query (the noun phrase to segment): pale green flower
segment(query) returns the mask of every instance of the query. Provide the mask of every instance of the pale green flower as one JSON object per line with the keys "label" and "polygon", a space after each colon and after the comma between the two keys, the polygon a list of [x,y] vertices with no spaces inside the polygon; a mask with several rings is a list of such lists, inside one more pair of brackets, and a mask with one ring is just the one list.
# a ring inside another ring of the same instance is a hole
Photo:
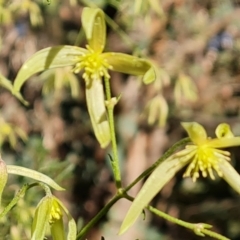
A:
{"label": "pale green flower", "polygon": [[189,166],[184,174],[184,177],[192,177],[194,182],[199,177],[201,172],[202,176],[205,177],[210,176],[210,178],[214,180],[215,178],[214,171],[219,177],[223,177],[227,182],[230,176],[229,175],[229,171],[235,170],[233,168],[228,162],[230,161],[230,152],[222,150],[221,149],[240,145],[240,137],[234,137],[228,124],[223,123],[218,126],[215,131],[217,138],[209,138],[204,128],[199,124],[195,122],[187,123],[182,123],[183,128],[184,127],[193,143],[186,146],[185,149],[175,154],[174,158],[179,158],[180,161],[186,162],[190,162]]}
{"label": "pale green flower", "polygon": [[236,191],[240,194],[240,176],[236,170],[232,166],[229,162],[230,160],[230,153],[221,149],[236,146],[240,146],[240,137],[235,137],[232,132],[228,124],[223,123],[218,126],[215,131],[217,138],[213,138],[207,137],[207,134],[203,126],[195,122],[185,122],[181,124],[187,132],[192,142],[191,144],[186,145],[184,149],[172,155],[158,165],[148,178],[134,200],[120,228],[119,234],[123,234],[136,220],[142,212],[143,210],[160,190],[174,177],[177,172],[187,165],[188,165],[187,169],[184,174],[184,177],[192,177],[193,181],[196,181],[200,174],[204,177],[210,176],[210,178],[215,179],[214,173],[221,177]]}
{"label": "pale green flower", "polygon": [[88,109],[95,135],[99,142],[102,148],[107,147],[111,140],[109,123],[105,103],[105,99],[103,83],[104,78],[110,78],[109,71],[110,70],[121,72],[134,75],[143,75],[143,82],[147,84],[151,82],[155,79],[155,72],[151,64],[147,61],[127,54],[108,52],[104,52],[106,37],[106,28],[103,10],[96,8],[84,8],[82,15],[82,25],[88,41],[86,48],[82,48],[74,46],[69,46],[65,45],[46,48],[34,54],[22,67],[18,73],[14,83],[14,89],[15,93],[19,91],[24,82],[32,75],[36,73],[47,69],[72,66],[75,73],[83,72],[83,78],[86,84],[86,97]]}
{"label": "pale green flower", "polygon": [[[41,200],[36,209],[33,221],[32,228],[31,240],[43,240],[46,234],[48,227],[50,227],[51,235],[54,240],[76,240],[76,225],[74,220],[68,211],[60,201],[55,197],[51,195],[49,196],[47,195]],[[67,217],[68,221],[68,233],[65,237],[65,233],[63,221],[63,217],[64,213]]]}

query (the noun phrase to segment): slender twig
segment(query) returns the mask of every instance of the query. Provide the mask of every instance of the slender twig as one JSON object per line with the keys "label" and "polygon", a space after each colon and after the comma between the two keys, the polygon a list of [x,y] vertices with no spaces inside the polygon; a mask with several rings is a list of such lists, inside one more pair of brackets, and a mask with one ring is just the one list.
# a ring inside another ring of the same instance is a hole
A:
{"label": "slender twig", "polygon": [[115,132],[114,115],[114,105],[115,104],[111,103],[112,98],[111,98],[110,79],[108,78],[104,78],[106,95],[107,100],[108,104],[106,104],[107,109],[110,128],[111,140],[112,145],[113,157],[111,160],[111,163],[115,181],[116,182],[116,186],[118,190],[121,189],[122,185],[121,180],[121,174],[119,164],[118,150],[117,145]]}
{"label": "slender twig", "polygon": [[176,143],[164,153],[162,157],[157,160],[152,166],[147,169],[142,173],[129,185],[125,188],[124,189],[125,193],[126,192],[131,189],[134,185],[142,179],[149,175],[158,165],[172,155],[176,150],[178,148],[184,145],[189,142],[190,142],[190,138],[184,138]]}
{"label": "slender twig", "polygon": [[107,214],[110,209],[117,201],[123,197],[121,194],[116,194],[100,211],[94,218],[84,226],[78,234],[76,238],[76,240],[80,240],[83,239],[85,240],[85,236],[88,232],[101,218]]}
{"label": "slender twig", "polygon": [[4,209],[0,214],[0,218],[1,218],[7,214],[17,203],[19,200],[20,199],[24,197],[27,190],[29,190],[29,189],[38,185],[40,184],[36,183],[33,183],[31,184],[24,184],[22,188],[19,190],[15,196],[11,201]]}

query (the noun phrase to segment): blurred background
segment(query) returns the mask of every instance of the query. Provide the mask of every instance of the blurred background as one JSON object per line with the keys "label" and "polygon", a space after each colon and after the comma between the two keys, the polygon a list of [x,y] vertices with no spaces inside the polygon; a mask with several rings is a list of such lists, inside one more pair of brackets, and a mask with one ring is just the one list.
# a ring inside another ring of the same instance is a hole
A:
{"label": "blurred background", "polygon": [[[35,52],[46,47],[64,44],[84,47],[86,42],[80,19],[82,10],[85,6],[102,8],[106,14],[107,30],[107,43],[105,51],[122,52],[149,59],[156,67],[157,79],[152,85],[144,86],[139,78],[113,72],[111,76],[112,91],[114,96],[121,95],[121,99],[115,111],[119,152],[124,185],[128,184],[153,163],[175,142],[186,136],[180,124],[181,121],[196,121],[202,124],[213,138],[217,124],[224,122],[229,123],[236,135],[240,135],[240,1],[236,0],[109,0],[1,0],[0,5],[0,85],[4,86],[0,90],[0,142],[2,158],[9,164],[14,164],[38,170],[50,176],[68,190],[64,193],[55,193],[69,209],[78,223],[79,228],[91,219],[102,208],[115,192],[115,188],[109,163],[110,148],[104,150],[100,148],[93,134],[86,106],[83,80],[80,75],[73,74],[69,68],[57,69],[33,76],[23,87],[22,94],[29,103],[27,107],[11,95],[4,84],[5,79],[13,81],[22,64]],[[191,179],[183,179],[181,171],[175,178],[170,181],[152,202],[157,208],[173,216],[189,222],[204,222],[212,225],[214,230],[234,240],[240,239],[240,220],[239,197],[222,179],[214,180],[201,178],[194,184]],[[111,210],[107,216],[93,228],[86,238],[90,240],[114,240],[196,240],[201,238],[187,230],[148,213],[144,222],[141,218],[124,236],[117,236],[120,225],[130,205],[127,201],[121,200]],[[26,195],[6,218],[0,221],[0,239],[22,240],[30,238],[30,227],[35,207],[43,194],[33,188]],[[23,177],[10,177],[7,190],[4,194],[3,203],[5,206],[23,183],[29,182]],[[231,148],[232,164],[240,171],[240,155],[239,148]],[[130,191],[133,196],[139,191],[142,182]]]}

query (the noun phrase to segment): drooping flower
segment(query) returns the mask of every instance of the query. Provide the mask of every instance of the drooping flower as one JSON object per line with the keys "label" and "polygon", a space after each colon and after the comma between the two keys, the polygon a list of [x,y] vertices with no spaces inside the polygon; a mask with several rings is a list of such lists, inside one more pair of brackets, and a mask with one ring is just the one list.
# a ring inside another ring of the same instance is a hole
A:
{"label": "drooping flower", "polygon": [[217,138],[209,138],[204,128],[199,124],[195,122],[185,122],[181,124],[187,132],[192,143],[186,145],[184,149],[175,153],[158,165],[148,178],[134,200],[121,226],[119,233],[120,234],[124,233],[136,220],[138,218],[142,211],[162,188],[172,179],[177,172],[187,165],[188,165],[187,169],[184,174],[184,177],[192,177],[193,181],[196,181],[200,174],[204,177],[210,176],[211,179],[215,180],[215,173],[220,177],[221,177],[236,191],[240,194],[240,176],[230,163],[230,152],[221,149],[236,146],[240,146],[240,137],[235,137],[232,132],[229,125],[225,123],[220,124],[216,129],[215,133]]}
{"label": "drooping flower", "polygon": [[14,92],[17,93],[25,81],[32,75],[38,72],[48,69],[70,66],[72,66],[75,73],[83,72],[83,79],[85,80],[86,88],[86,97],[88,110],[96,138],[97,138],[102,148],[107,147],[111,140],[109,123],[106,109],[103,82],[102,82],[104,78],[110,79],[109,70],[121,72],[134,75],[143,75],[143,82],[147,84],[151,82],[155,79],[155,72],[151,64],[147,61],[127,54],[110,52],[104,52],[106,37],[106,28],[103,10],[96,8],[84,8],[81,19],[82,19],[82,25],[88,41],[86,48],[82,48],[74,46],[69,46],[65,45],[46,48],[37,52],[27,61],[25,63],[19,71],[14,83]]}
{"label": "drooping flower", "polygon": [[[45,237],[48,227],[50,227],[51,235],[54,240],[76,240],[76,225],[74,220],[68,211],[60,201],[55,197],[51,195],[47,195],[41,200],[36,209],[33,221],[32,228],[31,240],[41,240]],[[68,219],[68,233],[66,238],[63,221],[63,217],[64,213]]]}

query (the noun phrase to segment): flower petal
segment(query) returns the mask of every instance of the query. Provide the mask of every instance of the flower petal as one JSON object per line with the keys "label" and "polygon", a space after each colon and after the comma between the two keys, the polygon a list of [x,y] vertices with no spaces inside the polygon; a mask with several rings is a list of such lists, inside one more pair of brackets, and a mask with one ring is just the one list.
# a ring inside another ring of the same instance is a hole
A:
{"label": "flower petal", "polygon": [[96,137],[102,148],[103,148],[107,147],[110,142],[111,139],[110,134],[110,128],[108,120],[107,115],[105,104],[103,85],[100,79],[93,79],[89,86],[86,86],[86,97],[88,110],[93,128]]}
{"label": "flower petal", "polygon": [[76,238],[77,233],[77,229],[75,221],[67,209],[62,203],[60,200],[54,197],[54,198],[58,203],[62,209],[63,213],[64,211],[67,216],[68,220],[68,229],[67,240],[75,240]]}
{"label": "flower petal", "polygon": [[125,54],[121,53],[117,53],[111,52],[109,53],[103,53],[102,55],[104,59],[106,59],[109,65],[112,66],[112,70],[119,72],[120,72],[133,75],[143,75],[143,81],[146,85],[154,81],[156,77],[156,74],[154,68],[149,61],[140,58]]}
{"label": "flower petal", "polygon": [[53,240],[66,240],[65,235],[63,222],[63,218],[61,218],[57,220],[51,225],[51,233]]}
{"label": "flower petal", "polygon": [[48,69],[69,66],[73,65],[78,62],[78,56],[83,54],[87,52],[87,50],[85,49],[73,46],[62,45],[62,46],[51,47],[43,49],[37,52],[33,55],[32,54],[31,58],[26,61],[19,71],[14,82],[13,90],[14,94],[18,93],[21,87],[28,78],[34,74],[42,71]]}
{"label": "flower petal", "polygon": [[52,203],[52,201],[51,197],[47,196],[43,198],[38,205],[38,206],[35,212],[32,227],[32,233],[31,240],[43,240],[46,233],[46,229],[49,222],[48,221],[50,215]]}
{"label": "flower petal", "polygon": [[4,189],[7,182],[8,176],[7,168],[5,162],[1,159],[1,155],[0,157],[0,206],[1,208],[1,204],[2,194]]}
{"label": "flower petal", "polygon": [[194,144],[198,145],[203,143],[203,142],[207,140],[207,134],[203,126],[196,122],[182,122],[181,124],[186,131],[187,131],[188,135]]}
{"label": "flower petal", "polygon": [[229,162],[225,161],[224,161],[219,164],[219,167],[223,175],[224,180],[237,192],[240,194],[240,176],[239,174],[233,167]]}
{"label": "flower petal", "polygon": [[217,138],[208,140],[208,143],[207,143],[209,147],[216,148],[225,148],[229,147],[240,146],[240,137],[234,137],[230,138],[225,137],[218,139]]}
{"label": "flower petal", "polygon": [[[2,86],[11,92],[13,91],[13,86],[11,82],[11,81],[6,78],[0,73],[0,85]],[[28,105],[27,101],[25,101],[20,93],[18,93],[15,95],[24,105]]]}
{"label": "flower petal", "polygon": [[14,165],[7,165],[7,171],[9,174],[13,174],[21,176],[28,177],[35,180],[40,181],[46,184],[56,190],[61,191],[65,190],[65,189],[61,187],[53,180],[49,177],[37,171],[23,167],[18,166]]}
{"label": "flower petal", "polygon": [[121,226],[119,233],[119,235],[123,234],[137,219],[143,210],[149,203],[154,197],[172,177],[182,168],[189,162],[189,160],[185,161],[179,161],[179,158],[172,158],[170,157],[161,163],[152,173],[144,184],[140,191],[134,200]]}
{"label": "flower petal", "polygon": [[85,7],[83,10],[81,17],[82,25],[84,29],[90,48],[97,52],[101,53],[103,50],[105,46],[106,36],[106,26],[104,17],[104,13],[101,9],[95,8],[91,8]]}
{"label": "flower petal", "polygon": [[233,134],[229,125],[230,124],[222,123],[218,125],[216,129],[215,133],[218,138],[230,138],[234,137],[234,134]]}

